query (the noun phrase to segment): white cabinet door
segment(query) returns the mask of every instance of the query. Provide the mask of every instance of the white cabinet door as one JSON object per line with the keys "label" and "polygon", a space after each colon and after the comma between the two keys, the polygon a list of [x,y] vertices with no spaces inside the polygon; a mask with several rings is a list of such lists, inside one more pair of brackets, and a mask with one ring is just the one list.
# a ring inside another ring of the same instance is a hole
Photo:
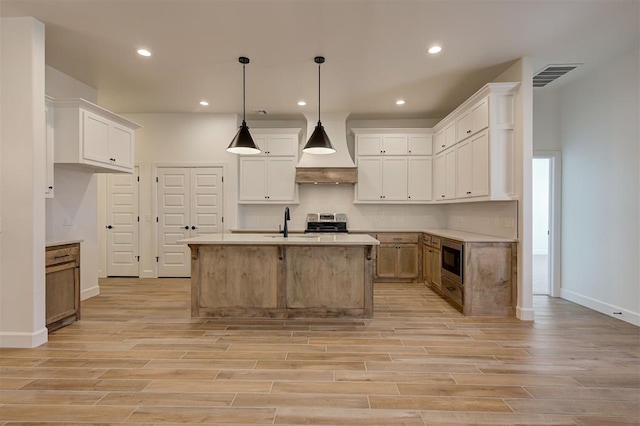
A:
{"label": "white cabinet door", "polygon": [[454,146],[457,141],[456,138],[456,127],[455,122],[451,122],[445,129],[445,140],[446,148],[450,148],[450,147]]}
{"label": "white cabinet door", "polygon": [[433,140],[432,135],[408,135],[408,155],[431,155],[433,151],[432,150]]}
{"label": "white cabinet door", "polygon": [[110,128],[111,122],[96,114],[84,110],[82,114],[83,120],[82,126],[83,148],[83,157],[86,159],[108,164],[112,163],[109,156],[109,146]]}
{"label": "white cabinet door", "polygon": [[380,201],[382,198],[382,158],[358,158],[358,170],[357,199],[363,201]]}
{"label": "white cabinet door", "polygon": [[45,189],[45,194],[46,198],[53,198],[54,194],[54,123],[53,116],[54,112],[53,108],[46,104],[45,109],[45,125],[46,157],[46,161],[45,172],[46,176]]}
{"label": "white cabinet door", "polygon": [[240,158],[240,192],[239,197],[240,201],[267,201],[267,158],[263,157],[256,157],[249,156]]}
{"label": "white cabinet door", "polygon": [[433,152],[438,153],[442,152],[446,149],[445,130],[443,129],[441,130],[435,134],[433,144],[434,145]]}
{"label": "white cabinet door", "polygon": [[486,128],[489,124],[488,111],[488,98],[485,98],[480,101],[464,112],[461,115],[457,120],[457,140],[461,141]]}
{"label": "white cabinet door", "polygon": [[456,198],[464,198],[472,196],[472,166],[473,168],[472,159],[472,147],[471,140],[466,140],[466,141],[459,143],[456,149],[457,172],[456,193]]}
{"label": "white cabinet door", "polygon": [[382,135],[356,135],[357,154],[361,156],[377,156],[382,155]]}
{"label": "white cabinet door", "polygon": [[430,201],[432,198],[432,161],[431,157],[416,157],[408,159],[408,200],[413,201]]}
{"label": "white cabinet door", "polygon": [[130,276],[135,277],[139,276],[139,260],[138,256],[139,250],[139,218],[138,214],[139,204],[138,191],[139,185],[137,167],[132,174],[107,174],[107,227],[106,231],[107,249],[107,276]]}
{"label": "white cabinet door", "polygon": [[275,155],[280,156],[296,156],[298,143],[298,139],[297,135],[268,135],[267,138],[266,150],[266,154],[271,156]]}
{"label": "white cabinet door", "polygon": [[267,199],[271,201],[291,201],[295,200],[295,173],[296,159],[293,157],[269,157],[267,165]]}
{"label": "white cabinet door", "polygon": [[440,201],[452,199],[456,198],[456,153],[455,148],[451,148],[435,157],[434,166],[434,178],[435,200]]}
{"label": "white cabinet door", "polygon": [[382,184],[382,192],[383,200],[388,201],[403,201],[407,200],[408,177],[407,164],[407,158],[384,158],[383,161]]}
{"label": "white cabinet door", "polygon": [[133,168],[133,142],[134,138],[132,130],[116,124],[112,124],[109,142],[109,157],[110,161],[120,166],[129,168]]}
{"label": "white cabinet door", "polygon": [[484,196],[489,195],[489,155],[488,132],[485,131],[472,138],[472,180],[471,191],[473,196]]}
{"label": "white cabinet door", "polygon": [[488,180],[489,176],[488,151],[488,136],[486,131],[470,138],[459,144],[456,151],[457,161],[457,189],[456,193],[458,198],[485,196],[489,194]]}
{"label": "white cabinet door", "polygon": [[408,140],[407,135],[382,135],[382,155],[407,155],[408,149]]}

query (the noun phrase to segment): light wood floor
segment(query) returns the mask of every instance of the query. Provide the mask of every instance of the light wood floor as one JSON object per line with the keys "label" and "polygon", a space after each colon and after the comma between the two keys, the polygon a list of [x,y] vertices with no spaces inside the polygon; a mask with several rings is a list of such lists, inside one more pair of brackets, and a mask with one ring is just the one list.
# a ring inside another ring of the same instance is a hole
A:
{"label": "light wood floor", "polygon": [[422,285],[376,284],[374,320],[202,320],[189,318],[189,280],[152,280],[110,279],[101,281],[101,295],[82,302],[82,321],[50,334],[48,343],[36,349],[0,349],[0,425],[27,424],[99,424],[174,425],[178,424],[451,425],[617,425],[640,424],[640,329],[563,300],[535,297],[536,323],[515,320],[465,318]]}

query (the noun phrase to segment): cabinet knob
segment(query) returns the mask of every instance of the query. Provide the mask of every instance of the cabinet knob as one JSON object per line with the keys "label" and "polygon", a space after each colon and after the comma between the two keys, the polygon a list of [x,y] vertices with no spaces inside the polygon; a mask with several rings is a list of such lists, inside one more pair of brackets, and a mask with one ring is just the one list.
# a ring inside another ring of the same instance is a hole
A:
{"label": "cabinet knob", "polygon": [[411,196],[408,196],[409,199],[411,199]]}
{"label": "cabinet knob", "polygon": [[473,131],[469,130],[466,130],[468,131],[465,133],[469,134]]}
{"label": "cabinet knob", "polygon": [[51,189],[49,190],[53,189],[53,186],[49,186],[48,189]]}
{"label": "cabinet knob", "polygon": [[441,195],[442,198],[446,197],[444,196],[446,195]]}
{"label": "cabinet knob", "polygon": [[199,229],[195,226],[191,226],[191,229],[194,230]]}
{"label": "cabinet knob", "polygon": [[447,289],[448,290],[452,292],[456,290],[455,289],[454,287],[446,287]]}
{"label": "cabinet knob", "polygon": [[189,228],[188,224],[187,226],[184,226],[185,231],[186,230],[190,229]]}
{"label": "cabinet knob", "polygon": [[110,158],[110,162],[111,161],[115,162],[117,160],[114,158]]}
{"label": "cabinet knob", "polygon": [[441,145],[442,149],[443,148],[447,145],[442,144],[444,145]]}
{"label": "cabinet knob", "polygon": [[471,194],[471,191],[467,191],[466,194]]}
{"label": "cabinet knob", "polygon": [[106,227],[107,229],[111,229],[114,227],[111,225],[107,225]]}

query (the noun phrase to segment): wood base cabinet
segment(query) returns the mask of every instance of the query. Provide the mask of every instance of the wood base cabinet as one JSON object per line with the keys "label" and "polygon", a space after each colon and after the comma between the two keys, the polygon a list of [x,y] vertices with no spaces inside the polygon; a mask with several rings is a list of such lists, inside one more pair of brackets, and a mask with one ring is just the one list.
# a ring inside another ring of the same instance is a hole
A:
{"label": "wood base cabinet", "polygon": [[413,233],[386,233],[382,234],[377,234],[376,237],[381,243],[377,248],[376,277],[377,281],[392,281],[396,280],[409,281],[414,281],[418,279],[420,273],[419,268],[421,261],[419,246],[419,234]]}
{"label": "wood base cabinet", "polygon": [[[484,243],[464,243],[464,281],[462,295],[463,314],[467,315],[488,316],[515,316],[517,265],[517,243],[492,243],[486,242]],[[457,290],[453,290],[451,294],[457,296]],[[443,280],[443,288],[446,286]]]}
{"label": "wood base cabinet", "polygon": [[74,243],[47,247],[45,265],[46,279],[45,283],[46,291],[46,326],[50,332],[72,323],[80,319],[80,243]]}
{"label": "wood base cabinet", "polygon": [[441,254],[440,249],[440,239],[441,238],[427,234],[423,238],[423,276],[425,284],[426,285],[436,290],[441,291],[441,262],[440,258]]}

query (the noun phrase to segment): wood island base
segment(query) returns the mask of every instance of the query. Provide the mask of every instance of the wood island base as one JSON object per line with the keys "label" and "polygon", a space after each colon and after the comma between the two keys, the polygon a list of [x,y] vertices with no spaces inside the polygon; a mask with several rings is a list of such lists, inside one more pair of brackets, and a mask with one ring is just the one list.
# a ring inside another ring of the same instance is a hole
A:
{"label": "wood island base", "polygon": [[199,318],[234,317],[303,318],[373,318],[373,245],[343,245],[261,244],[257,245],[239,244],[204,244],[188,243],[191,250],[192,277],[191,282],[191,316]]}

